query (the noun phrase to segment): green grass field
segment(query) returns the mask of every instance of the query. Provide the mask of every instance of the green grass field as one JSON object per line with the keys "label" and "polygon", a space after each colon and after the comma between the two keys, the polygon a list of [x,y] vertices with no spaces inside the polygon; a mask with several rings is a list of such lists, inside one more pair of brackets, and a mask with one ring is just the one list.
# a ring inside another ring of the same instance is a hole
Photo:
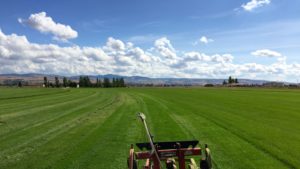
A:
{"label": "green grass field", "polygon": [[35,169],[91,169],[125,169],[127,165],[126,160],[131,143],[147,141],[143,126],[136,116],[137,111],[141,111],[146,114],[148,122],[156,141],[184,140],[197,139],[203,144],[207,143],[210,147],[212,152],[214,168],[245,169],[257,168],[262,169],[275,168],[279,169],[292,168],[300,168],[300,91],[296,90],[262,89],[227,89],[205,88],[139,88],[117,89],[26,89],[0,88],[0,169],[17,169],[22,168]]}

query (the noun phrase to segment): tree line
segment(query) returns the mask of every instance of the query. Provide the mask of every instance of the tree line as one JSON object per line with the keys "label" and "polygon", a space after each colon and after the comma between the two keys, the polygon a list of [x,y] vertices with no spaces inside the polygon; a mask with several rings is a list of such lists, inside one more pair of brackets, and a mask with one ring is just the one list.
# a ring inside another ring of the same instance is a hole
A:
{"label": "tree line", "polygon": [[97,78],[95,83],[92,82],[88,76],[81,76],[79,77],[79,81],[78,83],[71,80],[64,76],[61,84],[58,77],[55,77],[54,83],[48,81],[47,77],[44,77],[44,84],[43,82],[44,87],[78,87],[79,84],[79,87],[88,87],[101,88],[122,87],[126,87],[126,85],[124,79],[125,78],[112,78],[112,80],[111,80],[108,78],[104,78],[103,81],[101,79]]}
{"label": "tree line", "polygon": [[234,78],[230,76],[229,77],[227,81],[225,80],[223,81],[223,85],[232,84],[238,84],[239,82],[237,78]]}

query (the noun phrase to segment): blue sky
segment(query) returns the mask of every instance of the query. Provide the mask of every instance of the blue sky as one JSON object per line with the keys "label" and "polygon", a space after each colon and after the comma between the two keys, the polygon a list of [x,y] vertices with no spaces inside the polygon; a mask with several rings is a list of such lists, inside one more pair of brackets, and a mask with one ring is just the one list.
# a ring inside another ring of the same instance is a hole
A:
{"label": "blue sky", "polygon": [[[0,61],[3,66],[0,73],[27,73],[31,72],[44,73],[54,73],[70,75],[77,74],[94,74],[115,73],[123,75],[138,75],[156,77],[179,77],[220,78],[230,75],[243,78],[296,81],[300,76],[299,56],[300,42],[300,0],[294,0],[285,1],[279,0],[237,0],[233,1],[207,0],[190,0],[186,1],[170,0],[159,1],[133,0],[124,1],[118,0],[95,1],[90,0],[84,1],[19,1],[12,0],[1,2],[0,11],[0,28],[3,35],[2,44],[0,38]],[[3,40],[9,38],[12,44],[18,44],[22,36],[26,38],[26,46],[12,46]],[[38,45],[37,54],[33,54],[27,50],[34,48],[34,45]],[[70,63],[63,69],[59,67],[65,62]],[[66,50],[79,51],[73,55]],[[55,45],[55,50],[50,46]],[[103,65],[110,67],[105,69]]]}

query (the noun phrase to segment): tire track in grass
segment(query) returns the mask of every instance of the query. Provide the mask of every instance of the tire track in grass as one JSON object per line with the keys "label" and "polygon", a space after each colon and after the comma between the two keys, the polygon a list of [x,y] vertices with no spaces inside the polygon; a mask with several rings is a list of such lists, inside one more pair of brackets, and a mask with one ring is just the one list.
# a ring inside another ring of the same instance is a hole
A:
{"label": "tire track in grass", "polygon": [[[139,96],[141,99],[146,108],[145,112],[146,112],[148,123],[150,127],[150,129],[153,128],[154,134],[157,133],[157,130],[155,130],[155,126],[159,126],[159,127],[158,131],[163,134],[158,134],[159,136],[154,140],[159,141],[171,141],[190,140],[194,140],[196,139],[195,135],[188,130],[185,126],[181,125],[178,121],[174,116],[175,115],[172,110],[168,107],[169,106],[160,100],[162,99],[143,93],[139,93]],[[157,122],[157,117],[160,119],[164,119],[167,121],[161,122]],[[200,157],[195,158],[194,156],[193,158],[197,161],[201,160],[200,159]],[[216,165],[214,165],[214,168],[217,168]],[[155,113],[159,112],[159,115]],[[164,126],[163,128],[160,126]],[[188,157],[188,158],[192,158],[192,157]],[[151,120],[148,119],[150,118]]]}
{"label": "tire track in grass", "polygon": [[6,122],[7,128],[6,130],[2,128],[0,131],[1,131],[0,136],[1,134],[2,138],[0,138],[0,141],[6,137],[10,136],[9,135],[18,133],[18,132],[26,130],[33,127],[38,124],[45,122],[50,121],[52,116],[59,115],[55,118],[62,116],[64,114],[59,110],[63,109],[67,109],[72,105],[76,106],[72,108],[76,108],[79,102],[80,103],[85,100],[94,97],[96,97],[96,93],[92,95],[85,95],[85,97],[72,100],[64,102],[58,101],[54,104],[53,105],[35,108],[34,111],[27,113],[26,114],[27,110],[28,109],[21,111],[26,113],[25,115],[18,117],[5,119],[2,115],[1,119]]}
{"label": "tire track in grass", "polygon": [[[181,102],[180,104],[183,106],[177,106],[175,105],[179,103],[171,103],[165,100],[164,99],[165,103],[169,103],[170,107],[175,107],[178,109],[182,109],[182,107],[188,108],[189,107],[195,107],[195,110],[190,111],[192,112],[190,113],[194,115],[194,117],[189,119],[192,121],[195,117],[199,116],[210,123],[211,123],[215,126],[217,126],[222,129],[221,131],[230,133],[230,138],[239,138],[237,139],[230,139],[233,141],[240,139],[247,143],[247,144],[252,146],[253,147],[257,150],[261,152],[279,162],[288,168],[294,168],[296,167],[291,164],[286,162],[279,159],[271,153],[267,151],[264,147],[259,146],[252,142],[248,140],[249,139],[245,137],[240,134],[233,131],[229,128],[219,122],[215,121],[217,120],[212,120],[215,118],[211,118],[205,115],[205,113],[195,113],[193,112],[198,112],[197,110],[197,106],[193,105],[190,103],[184,104],[186,103]],[[253,166],[252,162],[251,162],[244,161],[240,163],[244,163],[243,164],[247,163],[248,165],[245,166],[252,166],[252,168],[256,168],[257,167]],[[188,126],[187,128],[191,129],[195,128],[193,126]],[[186,121],[184,122],[180,123],[182,124],[190,124]],[[228,138],[228,136],[227,134],[223,136]],[[209,108],[212,108],[214,106],[209,106]],[[194,129],[194,133],[195,132],[198,130]],[[277,166],[280,164],[277,164],[273,166]],[[244,149],[243,148],[242,146],[240,150]],[[213,136],[215,136],[215,134],[210,135]],[[183,112],[187,110],[182,110]],[[254,158],[253,160],[258,160]],[[177,119],[180,120],[180,118]],[[208,135],[210,134],[208,133],[207,133]],[[246,156],[245,159],[247,159]]]}
{"label": "tire track in grass", "polygon": [[[168,141],[176,139],[178,140],[194,139],[189,137],[191,137],[191,136],[188,130],[184,130],[180,125],[178,125],[172,116],[170,110],[168,106],[162,103],[160,99],[156,97],[144,94],[138,94],[142,97],[142,101],[146,108],[146,114],[149,115],[149,119],[155,118],[155,120],[158,116],[158,119],[163,119],[163,121],[160,120],[150,121],[149,122],[154,129],[157,128],[157,130],[162,132],[164,134],[162,135],[164,140],[158,140],[161,141]],[[152,125],[158,122],[161,121],[158,125],[159,127]],[[160,125],[166,126],[166,127],[162,129],[161,129]],[[171,129],[173,130],[168,130]],[[165,130],[167,131],[162,131]]]}
{"label": "tire track in grass", "polygon": [[[35,150],[36,149],[40,146],[43,145],[44,142],[48,142],[48,140],[50,140],[64,133],[77,126],[81,123],[84,123],[85,121],[89,121],[89,118],[86,118],[84,117],[92,115],[96,112],[91,112],[89,113],[85,113],[76,118],[72,118],[72,120],[64,123],[50,130],[45,133],[41,134],[27,142],[26,144],[21,146],[20,148],[24,147],[28,144],[34,145]],[[102,102],[100,99],[100,103],[103,103],[103,106],[99,107],[98,110],[98,111],[102,111],[102,110],[107,108],[111,105],[113,104],[114,100],[113,98],[113,102],[108,103]],[[29,152],[25,149],[21,149],[23,150],[16,149],[15,152],[19,152],[17,154],[17,158],[19,155],[21,151],[22,154],[22,152],[26,154]],[[30,152],[34,150],[33,148],[31,151],[29,147],[29,150]],[[88,105],[86,106],[90,106],[92,105]],[[35,142],[34,144],[32,143]]]}

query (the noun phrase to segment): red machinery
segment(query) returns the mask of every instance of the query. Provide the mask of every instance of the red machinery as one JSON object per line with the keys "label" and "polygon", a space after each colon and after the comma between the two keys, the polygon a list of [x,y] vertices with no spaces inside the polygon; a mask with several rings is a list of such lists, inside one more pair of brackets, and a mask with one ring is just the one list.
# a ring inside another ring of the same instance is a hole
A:
{"label": "red machinery", "polygon": [[[210,152],[206,144],[203,154],[200,147],[196,147],[200,141],[195,140],[189,141],[160,142],[153,142],[153,138],[150,133],[147,126],[145,119],[146,119],[145,115],[139,112],[139,117],[140,117],[144,125],[149,139],[149,143],[137,143],[136,145],[142,152],[134,152],[134,148],[132,144],[129,152],[128,163],[128,169],[138,169],[138,160],[145,160],[145,164],[143,165],[143,169],[163,169],[164,167],[168,169],[177,169],[177,164],[176,160],[178,161],[178,165],[179,169],[186,169],[186,165],[190,169],[198,169],[198,166],[193,157],[188,159],[185,157],[192,156],[202,156],[200,163],[200,169],[211,169],[212,167]],[[185,164],[188,160],[188,165]],[[164,163],[163,165],[162,160]]]}

